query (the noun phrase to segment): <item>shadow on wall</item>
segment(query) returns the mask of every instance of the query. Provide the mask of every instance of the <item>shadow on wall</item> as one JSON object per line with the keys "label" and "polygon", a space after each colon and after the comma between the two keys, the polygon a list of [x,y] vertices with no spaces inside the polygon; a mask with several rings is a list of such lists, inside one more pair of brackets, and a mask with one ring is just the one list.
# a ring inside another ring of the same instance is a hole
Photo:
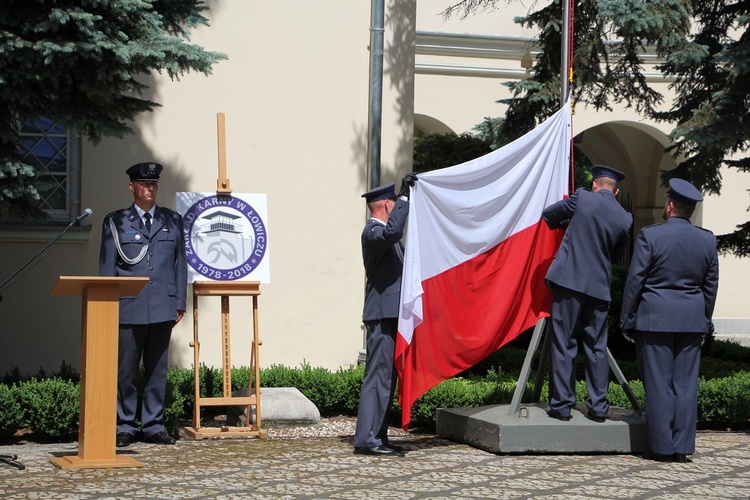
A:
{"label": "shadow on wall", "polygon": [[385,73],[390,79],[390,87],[395,90],[398,99],[393,103],[400,130],[394,168],[394,175],[403,175],[411,170],[413,151],[414,107],[414,73],[415,59],[414,44],[416,28],[416,1],[402,2],[394,0],[391,4],[386,16],[386,30],[392,32],[392,43],[387,45],[385,53]]}
{"label": "shadow on wall", "polygon": [[[412,162],[413,142],[414,60],[414,42],[416,22],[416,5],[415,1],[401,2],[393,0],[385,4],[385,31],[383,71],[383,89],[389,89],[389,95],[397,96],[392,104],[398,130],[393,159],[381,159],[381,184],[397,181],[411,169]],[[368,145],[369,141],[367,125],[359,126],[355,124],[353,128],[355,140],[352,145],[353,162],[358,168],[361,190],[367,190],[369,178],[368,167]],[[389,115],[385,112],[389,103],[384,96],[383,105],[384,114],[383,123],[386,129],[391,125],[386,122]]]}
{"label": "shadow on wall", "polygon": [[[158,200],[159,204],[174,209],[175,192],[187,190],[191,180],[186,167],[175,159],[159,156],[141,139],[155,126],[153,113],[142,113],[131,126],[135,132],[121,139],[107,138],[97,145],[85,141],[81,158],[81,206],[93,208],[93,215],[84,222],[91,225],[87,240],[61,240],[49,250],[49,255],[11,288],[0,305],[3,331],[3,348],[0,353],[0,375],[16,368],[24,375],[55,372],[64,361],[79,371],[81,350],[81,299],[77,297],[51,297],[50,291],[60,275],[97,275],[102,222],[105,216],[112,211],[130,206],[134,202],[125,171],[132,164],[142,161],[153,160],[165,165]],[[7,276],[44,246],[47,242],[21,243],[1,243],[0,248],[5,257],[0,264],[0,276]],[[145,75],[140,79],[148,88],[140,98],[157,102],[161,98],[159,85],[154,77]]]}

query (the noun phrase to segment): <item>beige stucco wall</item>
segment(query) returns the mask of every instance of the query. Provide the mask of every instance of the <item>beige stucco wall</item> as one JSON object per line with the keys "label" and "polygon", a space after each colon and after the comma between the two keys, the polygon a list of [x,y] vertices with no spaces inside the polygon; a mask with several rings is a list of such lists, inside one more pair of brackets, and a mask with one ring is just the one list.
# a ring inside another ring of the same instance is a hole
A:
{"label": "beige stucco wall", "polygon": [[[80,299],[48,296],[57,276],[97,274],[100,225],[106,213],[132,203],[124,170],[132,163],[152,158],[166,165],[158,201],[173,208],[177,191],[215,191],[217,172],[216,113],[226,113],[228,174],[234,192],[265,193],[268,197],[271,283],[261,286],[260,308],[261,364],[297,366],[304,362],[333,369],[355,363],[363,346],[361,315],[364,285],[359,235],[368,214],[359,195],[367,188],[366,160],[370,2],[331,0],[311,2],[211,2],[211,27],[195,30],[192,42],[228,54],[229,59],[216,65],[212,76],[189,74],[176,83],[164,75],[143,76],[151,88],[149,97],[163,105],[154,112],[137,118],[134,136],[83,146],[82,208],[92,207],[91,230],[71,232],[41,263],[5,294],[0,310],[3,347],[0,351],[0,373],[16,365],[24,372],[58,369],[62,360],[79,365]],[[521,77],[522,40],[534,35],[511,22],[526,9],[519,5],[444,23],[439,14],[448,3],[442,0],[388,1],[387,6],[383,118],[382,183],[397,181],[411,168],[412,112],[438,120],[457,133],[468,131],[486,116],[502,116],[505,107],[494,102],[509,95],[502,82]],[[670,130],[665,124],[646,124],[632,111],[599,112],[577,105],[573,133],[583,132],[597,161],[615,162],[636,179],[628,186],[644,224],[655,217],[663,192],[649,183],[655,164],[670,165],[654,148]],[[749,176],[727,171],[721,197],[708,197],[697,222],[720,234],[747,219]],[[414,57],[415,16],[417,32],[505,37],[501,45],[517,51],[495,58],[424,54],[419,46]],[[730,328],[749,328],[746,301],[750,261],[723,256],[717,318],[737,319]],[[0,276],[7,276],[57,233],[4,230],[0,236]],[[219,300],[201,299],[201,361],[218,367],[221,362]],[[250,299],[231,299],[233,365],[249,364]],[[192,317],[190,312],[172,335],[171,363],[191,366]],[[647,172],[641,164],[651,159]],[[649,149],[641,147],[647,137]]]}
{"label": "beige stucco wall", "polygon": [[[211,27],[195,30],[192,41],[209,49],[226,53],[230,58],[216,65],[212,77],[192,73],[173,83],[165,74],[144,77],[153,92],[147,95],[163,106],[134,122],[135,136],[83,146],[82,206],[92,208],[90,238],[79,244],[64,242],[23,281],[7,292],[1,307],[3,330],[13,334],[0,353],[0,371],[13,365],[32,373],[39,365],[56,370],[62,360],[79,364],[80,300],[47,296],[57,275],[97,274],[101,219],[110,211],[127,206],[132,202],[124,170],[134,162],[153,159],[165,165],[159,196],[159,204],[174,207],[176,191],[215,191],[217,175],[216,112],[226,113],[228,174],[234,192],[267,193],[268,200],[271,283],[262,286],[260,301],[261,365],[299,366],[303,362],[332,369],[356,363],[363,344],[361,317],[364,283],[359,236],[367,215],[360,194],[367,189],[366,150],[368,111],[370,8],[368,2],[331,1],[279,4],[271,2],[211,2]],[[411,158],[413,63],[414,2],[389,1],[387,17],[382,146],[382,183],[395,181],[409,171]],[[220,367],[219,300],[201,299],[201,361]],[[231,299],[233,365],[249,364],[250,299]],[[189,313],[173,332],[171,363],[191,365],[192,318]],[[7,275],[41,244],[4,245],[0,275]],[[403,49],[391,50],[395,38]]]}

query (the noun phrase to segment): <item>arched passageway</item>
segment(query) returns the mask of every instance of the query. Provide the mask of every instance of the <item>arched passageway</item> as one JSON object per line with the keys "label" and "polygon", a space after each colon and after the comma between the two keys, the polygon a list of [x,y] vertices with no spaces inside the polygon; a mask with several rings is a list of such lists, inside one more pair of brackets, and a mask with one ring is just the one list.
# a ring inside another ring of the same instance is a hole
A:
{"label": "arched passageway", "polygon": [[[675,169],[677,162],[666,149],[671,143],[666,134],[650,125],[636,122],[615,121],[600,124],[585,130],[576,135],[575,142],[577,149],[588,157],[593,164],[605,164],[622,171],[627,177],[621,185],[621,198],[629,200],[630,209],[634,217],[634,235],[642,227],[661,222],[661,218],[666,190],[661,184],[660,171]],[[699,225],[702,217],[700,204],[692,220]]]}

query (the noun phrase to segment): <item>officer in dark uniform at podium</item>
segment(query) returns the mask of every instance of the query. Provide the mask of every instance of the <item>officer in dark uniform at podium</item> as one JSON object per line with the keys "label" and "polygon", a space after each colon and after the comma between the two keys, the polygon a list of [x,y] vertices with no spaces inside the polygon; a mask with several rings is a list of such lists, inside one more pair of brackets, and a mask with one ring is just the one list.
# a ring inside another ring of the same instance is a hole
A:
{"label": "officer in dark uniform at podium", "polygon": [[126,172],[130,179],[129,187],[134,196],[134,204],[128,208],[109,213],[103,220],[99,272],[101,276],[148,277],[150,281],[136,297],[120,297],[120,313],[118,385],[118,409],[116,446],[121,447],[129,445],[137,438],[139,430],[136,424],[137,403],[136,374],[142,357],[145,371],[145,384],[141,410],[141,430],[144,441],[159,444],[174,444],[175,440],[165,432],[164,417],[168,350],[173,326],[182,319],[186,308],[187,269],[183,235],[183,220],[177,212],[156,205],[160,175],[163,166],[155,162],[144,162],[131,166]]}
{"label": "officer in dark uniform at podium", "polygon": [[647,428],[651,454],[644,456],[661,461],[688,462],[688,455],[694,454],[697,416],[697,390],[702,336],[709,332],[718,288],[718,261],[716,237],[709,231],[694,226],[689,220],[702,196],[698,189],[688,182],[680,179],[670,179],[668,197],[663,212],[664,224],[643,227],[638,235],[623,295],[620,325],[636,342],[637,359],[645,391]]}

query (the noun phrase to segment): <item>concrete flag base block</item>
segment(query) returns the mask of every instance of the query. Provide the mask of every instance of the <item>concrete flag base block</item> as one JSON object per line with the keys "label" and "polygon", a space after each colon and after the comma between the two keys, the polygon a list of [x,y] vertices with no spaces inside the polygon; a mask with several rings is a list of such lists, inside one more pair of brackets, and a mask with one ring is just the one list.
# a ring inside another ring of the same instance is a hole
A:
{"label": "concrete flag base block", "polygon": [[509,415],[510,405],[495,405],[470,408],[438,409],[436,417],[436,433],[451,440],[467,444],[486,451],[497,453],[606,453],[637,454],[648,450],[645,417],[629,409],[611,407],[606,422],[596,422],[587,417],[587,407],[578,404],[572,413],[572,419],[566,422],[551,418],[546,414],[547,404],[533,403],[520,406],[517,414]]}

